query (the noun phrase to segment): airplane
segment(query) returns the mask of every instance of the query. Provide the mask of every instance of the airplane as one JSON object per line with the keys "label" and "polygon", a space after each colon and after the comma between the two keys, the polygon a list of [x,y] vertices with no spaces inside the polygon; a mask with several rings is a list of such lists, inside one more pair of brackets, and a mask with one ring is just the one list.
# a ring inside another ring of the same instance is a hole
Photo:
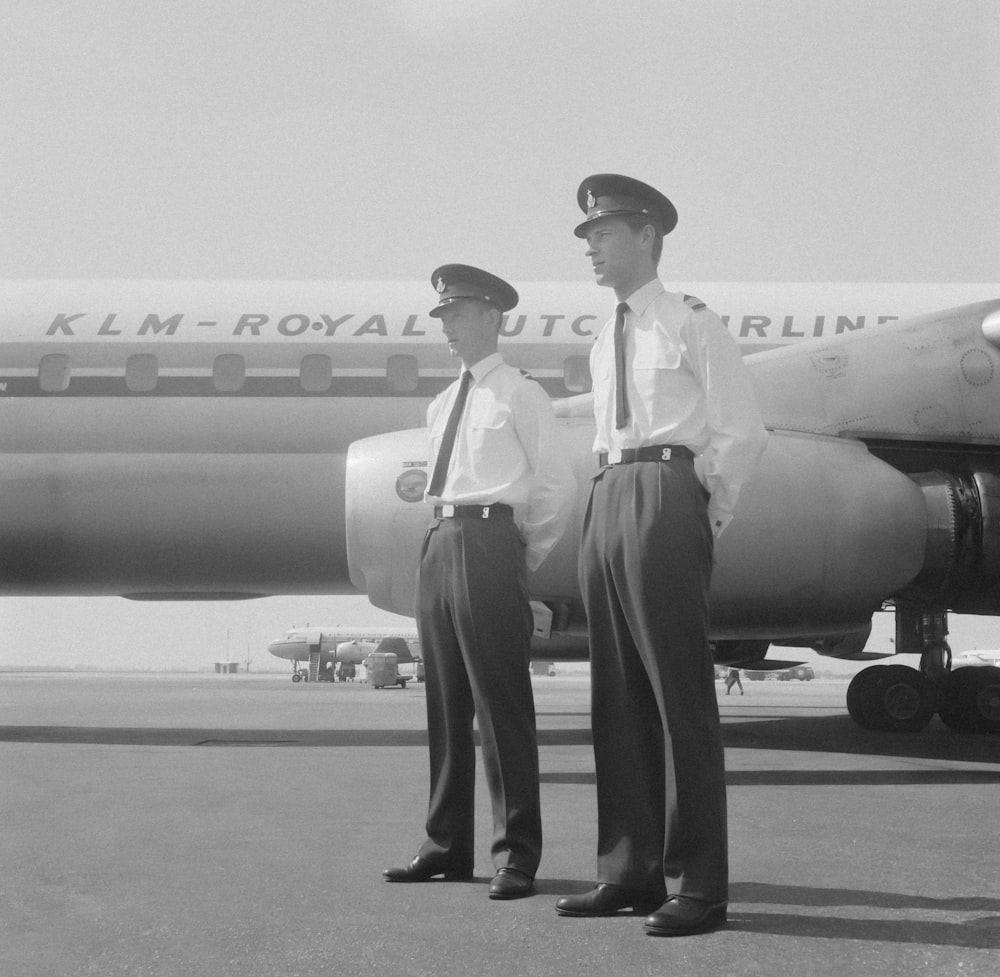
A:
{"label": "airplane", "polygon": [[[274,656],[290,660],[293,665],[292,681],[317,680],[329,673],[334,663],[362,664],[369,655],[378,650],[395,653],[400,664],[422,663],[418,633],[415,623],[409,627],[396,625],[390,628],[328,626],[324,627],[293,627],[284,636],[269,643],[267,651]],[[531,601],[532,610],[540,629],[547,625],[552,613],[541,602]],[[309,670],[299,670],[298,662],[309,662]],[[415,670],[414,675],[419,681],[423,680],[422,669]]]}
{"label": "airplane", "polygon": [[[284,636],[269,643],[268,650],[271,655],[292,661],[292,682],[325,680],[337,664],[356,666],[363,663],[373,653],[380,650],[393,653],[397,656],[397,663],[414,665],[413,677],[422,680],[416,665],[422,661],[416,627],[371,628],[343,627],[339,626],[313,627],[292,627]],[[299,669],[299,662],[308,662],[308,669]]]}
{"label": "airplane", "polygon": [[953,655],[953,668],[969,665],[970,666],[979,666],[983,665],[992,666],[1000,666],[1000,650],[992,649],[994,650],[972,650]]}
{"label": "airplane", "polygon": [[[36,282],[0,285],[0,595],[120,595],[139,600],[241,599],[272,594],[367,593],[373,605],[412,617],[415,552],[426,521],[425,405],[457,372],[429,309],[428,283]],[[947,612],[997,615],[1000,609],[1000,303],[998,284],[692,284],[682,286],[721,314],[743,349],[771,436],[764,459],[745,492],[736,520],[719,541],[712,593],[714,649],[718,661],[743,667],[786,667],[764,657],[770,644],[818,646],[834,657],[862,658],[873,612],[891,606],[897,620],[896,652],[920,654],[921,668],[885,665],[865,669],[848,707],[856,721],[871,728],[921,729],[945,691],[958,703],[947,714],[959,729],[1000,729],[1000,679],[987,666],[980,689],[951,683]],[[557,403],[589,389],[588,348],[608,313],[608,297],[590,283],[517,283],[523,300],[504,320],[502,350],[507,361],[529,370]],[[551,614],[533,640],[539,659],[585,658],[588,644],[576,580],[576,538],[571,531],[530,580],[532,594]],[[583,417],[559,420],[572,451],[581,500],[594,465],[591,423]]]}

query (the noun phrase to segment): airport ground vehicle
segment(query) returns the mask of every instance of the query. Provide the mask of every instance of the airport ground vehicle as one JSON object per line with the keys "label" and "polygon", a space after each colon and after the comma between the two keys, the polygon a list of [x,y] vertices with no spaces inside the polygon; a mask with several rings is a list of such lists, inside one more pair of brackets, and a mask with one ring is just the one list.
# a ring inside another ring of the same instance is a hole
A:
{"label": "airport ground vehicle", "polygon": [[776,675],[779,681],[790,681],[794,679],[802,681],[809,681],[816,677],[813,669],[810,665],[802,664],[791,668],[777,672]]}
{"label": "airport ground vehicle", "polygon": [[398,668],[398,658],[396,654],[391,652],[373,652],[366,661],[368,680],[371,685],[376,689],[397,685],[401,688],[405,688],[407,682],[415,676],[411,675],[400,675]]}
{"label": "airport ground vehicle", "polygon": [[798,664],[784,669],[774,670],[764,670],[744,669],[744,674],[749,681],[762,681],[774,679],[781,681],[789,681],[794,680],[809,681],[815,678],[815,673],[811,665],[805,664]]}

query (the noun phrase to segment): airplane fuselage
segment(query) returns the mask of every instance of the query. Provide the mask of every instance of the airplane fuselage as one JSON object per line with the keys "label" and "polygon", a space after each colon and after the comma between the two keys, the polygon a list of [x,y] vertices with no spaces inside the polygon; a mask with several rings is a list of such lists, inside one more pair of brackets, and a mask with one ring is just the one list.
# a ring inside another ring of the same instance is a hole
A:
{"label": "airplane fuselage", "polygon": [[[438,326],[425,312],[432,304],[427,283],[207,282],[34,282],[8,283],[0,289],[0,515],[0,594],[118,594],[147,599],[235,598],[267,594],[352,592],[345,546],[344,486],[347,446],[372,434],[422,427],[427,401],[452,380],[457,371]],[[724,317],[747,355],[789,344],[866,334],[920,312],[990,296],[993,286],[771,284],[759,285],[685,284]],[[589,283],[520,284],[521,304],[505,318],[501,348],[508,361],[529,370],[554,398],[589,389],[588,352],[614,297]]]}

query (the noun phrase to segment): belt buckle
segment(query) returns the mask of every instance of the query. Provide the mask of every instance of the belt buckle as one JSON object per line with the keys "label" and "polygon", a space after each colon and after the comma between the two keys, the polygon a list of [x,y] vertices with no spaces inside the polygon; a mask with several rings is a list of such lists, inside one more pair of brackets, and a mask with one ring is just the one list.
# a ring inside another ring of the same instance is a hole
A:
{"label": "belt buckle", "polygon": [[621,463],[622,457],[622,449],[620,448],[609,449],[607,455],[609,464],[617,464]]}
{"label": "belt buckle", "polygon": [[450,518],[454,517],[455,513],[455,506],[452,504],[446,504],[441,506],[441,511],[442,517],[446,518]]}
{"label": "belt buckle", "polygon": [[672,449],[668,447],[662,449],[661,460],[666,462],[671,460],[672,454]]}

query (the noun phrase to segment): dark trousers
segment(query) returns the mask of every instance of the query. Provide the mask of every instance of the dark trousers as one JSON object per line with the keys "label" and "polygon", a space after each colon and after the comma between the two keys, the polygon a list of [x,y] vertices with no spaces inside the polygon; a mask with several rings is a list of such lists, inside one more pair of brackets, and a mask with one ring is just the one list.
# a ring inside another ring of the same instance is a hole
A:
{"label": "dark trousers", "polygon": [[418,854],[458,868],[471,868],[474,861],[474,808],[475,758],[473,716],[479,729],[484,767],[491,797],[494,829],[491,851],[495,867],[514,867],[534,877],[541,855],[541,824],[535,715],[530,678],[530,644],[533,622],[528,600],[524,545],[511,517],[492,516],[488,519],[461,518],[436,520],[427,530],[422,549],[417,588],[417,623],[424,658],[430,762],[430,796],[426,828],[428,837]]}
{"label": "dark trousers", "polygon": [[687,459],[668,462],[643,462],[605,468],[594,478],[581,541],[580,578],[591,633],[592,719],[598,798],[598,881],[716,901],[727,899],[728,875],[725,769],[712,659],[708,645],[708,597],[714,543],[706,515],[707,496]]}

